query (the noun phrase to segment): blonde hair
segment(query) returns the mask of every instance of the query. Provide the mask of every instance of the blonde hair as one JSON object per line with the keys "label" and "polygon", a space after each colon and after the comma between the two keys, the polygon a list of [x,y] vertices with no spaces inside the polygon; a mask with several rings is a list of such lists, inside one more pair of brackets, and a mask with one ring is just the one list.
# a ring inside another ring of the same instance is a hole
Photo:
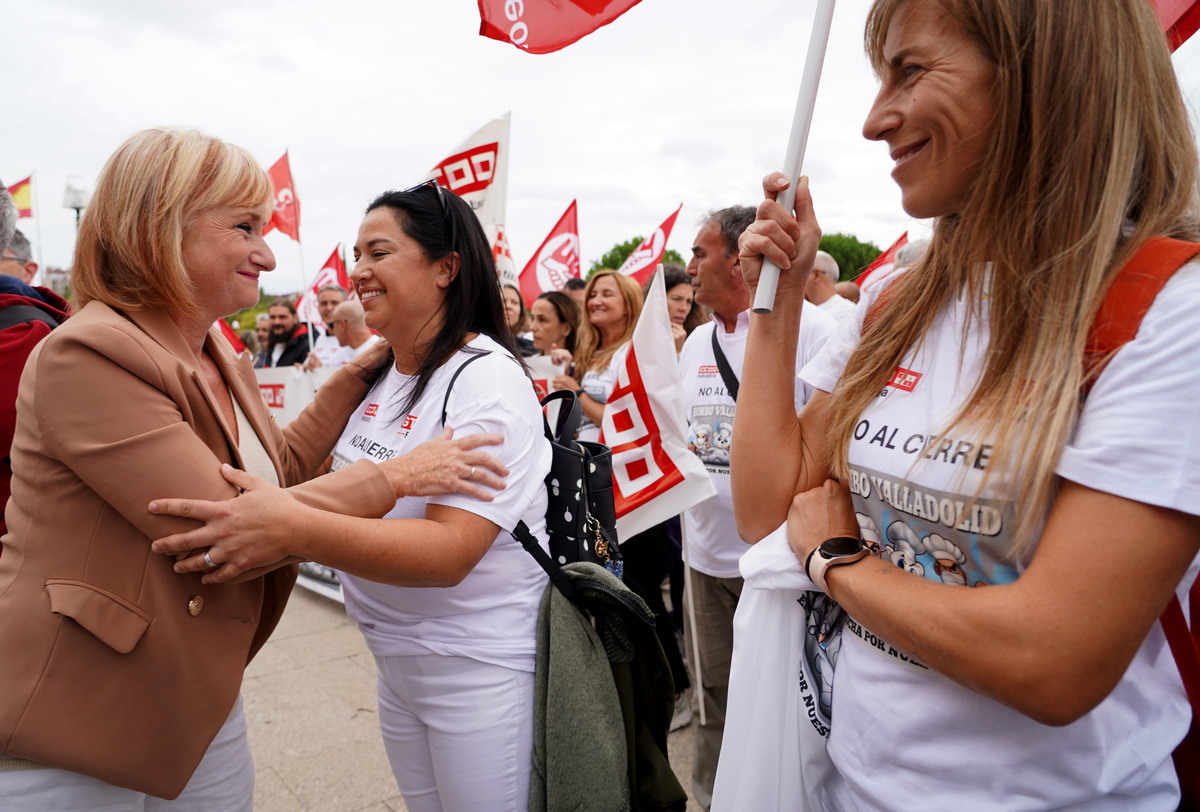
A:
{"label": "blonde hair", "polygon": [[[929,251],[886,292],[887,305],[878,309],[834,390],[829,447],[835,474],[847,476],[849,443],[856,423],[906,355],[919,347],[938,312],[960,294],[972,303],[966,328],[978,317],[987,287],[990,339],[985,367],[970,397],[942,434],[966,430],[992,438],[997,448],[975,498],[992,479],[1003,494],[1025,506],[1041,506],[1051,497],[1056,463],[1077,417],[1080,389],[1084,380],[1083,351],[1091,323],[1114,276],[1148,237],[1159,235],[1196,239],[1197,154],[1165,40],[1150,4],[1140,0],[1098,0],[1089,4],[1044,0],[938,0],[996,67],[996,109],[988,147],[963,211],[936,219]],[[876,0],[868,16],[864,44],[878,74],[885,72],[883,45],[891,19],[904,0]],[[1014,549],[1026,547],[1043,514],[1036,507],[1019,510]]]}
{"label": "blonde hair", "polygon": [[[576,344],[577,348],[574,358],[577,376],[587,371],[602,370],[608,366],[614,353],[622,346],[630,341],[643,305],[642,291],[634,279],[612,270],[603,270],[592,275],[585,290],[583,315]],[[601,335],[599,329],[592,325],[586,311],[587,304],[599,279],[610,277],[616,281],[624,303],[626,321],[624,330],[618,340],[601,348]]]}
{"label": "blonde hair", "polygon": [[195,287],[183,262],[182,247],[185,234],[198,215],[222,205],[269,208],[274,196],[270,178],[248,151],[192,129],[148,129],[131,136],[111,156],[99,176],[95,192],[80,224],[72,273],[72,295],[79,308],[94,299],[124,310],[158,306],[178,313],[196,310]]}

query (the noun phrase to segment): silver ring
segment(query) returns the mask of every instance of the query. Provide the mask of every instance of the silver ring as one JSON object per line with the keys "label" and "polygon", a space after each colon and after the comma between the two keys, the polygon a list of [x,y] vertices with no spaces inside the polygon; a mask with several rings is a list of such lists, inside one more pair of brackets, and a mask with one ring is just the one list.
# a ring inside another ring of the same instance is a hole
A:
{"label": "silver ring", "polygon": [[474,476],[476,471],[476,467],[472,466],[469,474],[467,478],[468,481],[473,481]]}
{"label": "silver ring", "polygon": [[216,570],[220,565],[216,563],[211,559],[210,552],[206,551],[203,556],[203,559],[205,563],[210,570]]}

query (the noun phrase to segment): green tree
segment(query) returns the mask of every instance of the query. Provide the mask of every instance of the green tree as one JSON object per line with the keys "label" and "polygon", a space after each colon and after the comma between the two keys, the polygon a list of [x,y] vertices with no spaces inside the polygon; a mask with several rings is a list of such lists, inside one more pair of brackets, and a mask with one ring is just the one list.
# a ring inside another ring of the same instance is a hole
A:
{"label": "green tree", "polygon": [[[585,278],[589,278],[597,271],[603,269],[618,269],[640,245],[645,237],[637,236],[629,240],[617,244],[597,260],[593,262],[588,271]],[[686,265],[681,255],[676,251],[669,249],[664,253],[663,263],[673,263],[681,265]]]}
{"label": "green tree", "polygon": [[840,280],[853,279],[882,253],[882,249],[870,242],[863,242],[852,235],[837,233],[823,235],[818,248],[828,253],[837,261],[840,271]]}

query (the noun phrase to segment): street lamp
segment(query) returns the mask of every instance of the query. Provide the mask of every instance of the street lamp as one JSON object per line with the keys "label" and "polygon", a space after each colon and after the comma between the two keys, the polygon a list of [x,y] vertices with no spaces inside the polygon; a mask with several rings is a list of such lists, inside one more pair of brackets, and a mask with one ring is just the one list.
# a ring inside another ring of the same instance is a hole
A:
{"label": "street lamp", "polygon": [[90,201],[91,195],[91,190],[86,180],[82,176],[72,175],[67,177],[64,207],[76,211],[76,227],[78,232],[82,210],[86,208]]}

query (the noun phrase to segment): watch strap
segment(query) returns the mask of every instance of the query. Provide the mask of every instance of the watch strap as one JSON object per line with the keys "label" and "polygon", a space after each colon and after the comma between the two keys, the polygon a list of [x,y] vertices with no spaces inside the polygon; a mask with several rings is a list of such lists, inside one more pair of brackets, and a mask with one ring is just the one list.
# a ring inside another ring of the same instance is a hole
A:
{"label": "watch strap", "polygon": [[[866,557],[871,552],[864,546],[856,552],[848,555],[830,555],[823,553],[822,547],[829,542],[842,540],[851,537],[836,537],[825,541],[810,553],[805,563],[805,570],[810,579],[822,592],[828,593],[827,584],[825,578],[827,570],[831,567],[854,563]],[[861,539],[853,539],[861,544]]]}

